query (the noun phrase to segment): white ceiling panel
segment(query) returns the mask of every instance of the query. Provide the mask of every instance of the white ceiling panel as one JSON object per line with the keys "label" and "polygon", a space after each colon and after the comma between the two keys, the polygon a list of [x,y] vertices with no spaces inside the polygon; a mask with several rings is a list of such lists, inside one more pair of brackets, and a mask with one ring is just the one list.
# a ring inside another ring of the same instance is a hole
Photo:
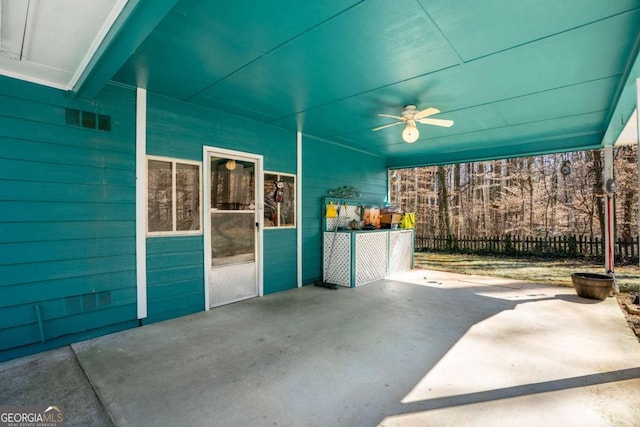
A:
{"label": "white ceiling panel", "polygon": [[121,11],[126,4],[125,0],[0,0],[0,73],[13,77],[66,90],[71,88]]}

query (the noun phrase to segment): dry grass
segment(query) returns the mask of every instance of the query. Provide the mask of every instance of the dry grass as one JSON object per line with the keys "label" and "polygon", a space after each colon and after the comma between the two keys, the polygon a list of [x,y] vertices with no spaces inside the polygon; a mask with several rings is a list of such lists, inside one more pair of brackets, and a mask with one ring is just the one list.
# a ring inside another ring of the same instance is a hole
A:
{"label": "dry grass", "polygon": [[[460,254],[453,254],[418,252],[415,256],[415,264],[424,268],[461,273],[483,275],[515,279],[537,283],[571,286],[571,274],[577,272],[604,273],[604,267],[600,265],[577,260],[547,260],[535,258],[514,258]],[[637,291],[640,285],[640,268],[636,265],[633,266],[616,266],[615,276],[622,291]]]}

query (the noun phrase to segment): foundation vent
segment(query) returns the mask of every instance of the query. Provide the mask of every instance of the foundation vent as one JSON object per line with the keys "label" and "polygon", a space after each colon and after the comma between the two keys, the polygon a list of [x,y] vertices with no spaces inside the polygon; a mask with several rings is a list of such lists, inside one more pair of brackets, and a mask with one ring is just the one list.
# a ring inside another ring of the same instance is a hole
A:
{"label": "foundation vent", "polygon": [[91,293],[75,296],[65,298],[65,306],[67,314],[76,314],[94,310],[113,304],[112,291],[100,291],[102,292]]}

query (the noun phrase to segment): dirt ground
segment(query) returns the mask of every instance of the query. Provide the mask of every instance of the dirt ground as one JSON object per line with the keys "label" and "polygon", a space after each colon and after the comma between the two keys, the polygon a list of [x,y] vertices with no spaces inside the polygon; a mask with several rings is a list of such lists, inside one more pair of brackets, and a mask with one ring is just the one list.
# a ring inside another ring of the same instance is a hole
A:
{"label": "dirt ground", "polygon": [[628,322],[629,326],[638,338],[640,342],[640,306],[636,304],[632,304],[634,296],[627,293],[622,293],[617,296],[617,300],[623,313],[624,313]]}

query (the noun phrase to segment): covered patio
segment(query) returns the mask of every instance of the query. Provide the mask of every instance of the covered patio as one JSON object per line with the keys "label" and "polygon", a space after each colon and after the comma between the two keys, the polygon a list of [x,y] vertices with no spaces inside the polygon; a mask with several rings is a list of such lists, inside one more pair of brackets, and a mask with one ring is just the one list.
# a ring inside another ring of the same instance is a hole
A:
{"label": "covered patio", "polygon": [[360,287],[335,291],[312,287],[305,287],[79,343],[65,348],[0,364],[0,401],[8,405],[34,401],[54,401],[64,409],[65,425],[124,425],[385,426],[461,425],[494,426],[636,426],[640,415],[640,345],[625,323],[614,298],[601,302],[577,297],[571,288],[529,284],[510,280],[418,269]]}
{"label": "covered patio", "polygon": [[[308,285],[324,278],[327,191],[344,185],[358,189],[351,202],[384,206],[388,199],[388,174],[391,169],[605,148],[605,177],[612,179],[611,152],[624,128],[633,135],[640,71],[640,3],[636,0],[539,0],[507,1],[346,0],[306,4],[290,1],[106,0],[0,1],[0,335],[0,405],[52,404],[64,409],[66,425],[376,425],[637,425],[639,420],[640,352],[613,298],[599,303],[576,297],[571,289],[418,270],[335,292]],[[390,256],[371,265],[387,265]]]}

